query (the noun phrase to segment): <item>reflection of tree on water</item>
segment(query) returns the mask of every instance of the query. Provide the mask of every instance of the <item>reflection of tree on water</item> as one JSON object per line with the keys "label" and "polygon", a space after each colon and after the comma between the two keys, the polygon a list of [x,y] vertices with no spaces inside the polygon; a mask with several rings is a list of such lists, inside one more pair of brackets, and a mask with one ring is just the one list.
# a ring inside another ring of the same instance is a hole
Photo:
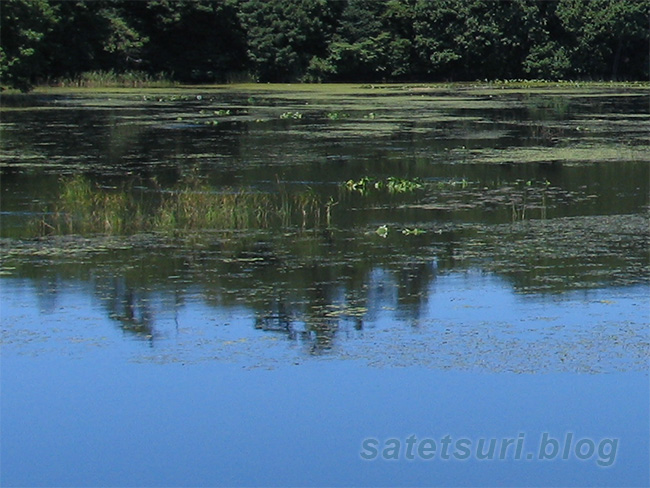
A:
{"label": "reflection of tree on water", "polygon": [[333,339],[339,327],[339,319],[329,312],[331,304],[336,302],[340,295],[340,287],[336,282],[335,277],[330,276],[331,270],[321,268],[317,266],[310,266],[306,272],[312,285],[304,288],[306,305],[304,307],[283,297],[271,299],[271,303],[267,305],[269,312],[257,314],[255,327],[261,330],[285,333],[290,340],[296,340],[310,344],[310,354],[319,354],[332,348]]}
{"label": "reflection of tree on water", "polygon": [[139,237],[130,248],[120,239],[114,240],[119,247],[108,251],[101,241],[73,238],[45,240],[32,244],[35,252],[56,251],[67,246],[80,253],[90,251],[73,260],[48,258],[46,267],[39,253],[33,258],[14,258],[7,263],[16,268],[15,274],[31,280],[39,292],[42,310],[54,310],[55,296],[64,292],[67,284],[84,285],[90,283],[103,310],[124,331],[153,342],[167,322],[158,316],[177,312],[186,297],[197,297],[216,312],[235,310],[255,319],[255,328],[305,344],[313,354],[323,353],[336,346],[336,341],[360,335],[371,326],[393,327],[389,320],[416,325],[427,312],[436,272],[462,271],[476,266],[509,279],[514,289],[564,291],[580,286],[589,287],[616,279],[621,283],[647,282],[647,220],[640,215],[617,216],[585,217],[522,222],[498,225],[463,224],[408,238],[396,233],[383,240],[372,231],[360,234],[337,230],[335,236],[301,232],[282,234],[267,232],[232,235],[215,234],[190,242]]}
{"label": "reflection of tree on water", "polygon": [[[219,248],[205,247],[190,251],[174,248],[145,252],[134,250],[119,250],[109,254],[97,253],[90,259],[78,263],[60,262],[39,269],[42,275],[33,277],[53,303],[59,292],[54,286],[71,280],[90,284],[101,308],[126,333],[154,345],[154,341],[167,334],[163,329],[170,325],[178,330],[177,316],[187,296],[199,293],[203,301],[217,310],[237,309],[242,306],[255,317],[255,329],[273,334],[281,334],[289,340],[304,344],[311,354],[322,354],[336,346],[336,340],[357,337],[363,333],[367,321],[374,321],[383,310],[391,310],[396,319],[403,321],[415,320],[422,314],[435,270],[431,264],[432,254],[408,257],[404,254],[391,259],[369,259],[366,252],[344,252],[327,242],[321,247],[309,247],[306,256],[272,242],[264,246],[264,253],[280,257],[260,260],[260,243],[241,245],[230,251]],[[174,313],[171,324],[167,319]],[[32,272],[38,268],[28,266]]]}
{"label": "reflection of tree on water", "polygon": [[398,272],[397,296],[397,302],[402,310],[408,313],[410,319],[417,319],[421,316],[428,297],[429,287],[434,278],[434,268],[431,263],[418,261],[419,262],[406,262]]}
{"label": "reflection of tree on water", "polygon": [[[408,263],[395,273],[385,269],[368,269],[363,280],[357,284],[352,277],[336,276],[331,268],[311,267],[308,272],[311,285],[304,288],[305,302],[301,304],[283,294],[270,299],[266,305],[262,306],[267,312],[257,312],[255,323],[256,329],[283,334],[290,340],[309,344],[310,354],[322,354],[333,348],[336,337],[362,331],[364,327],[364,320],[369,314],[373,315],[379,312],[369,307],[380,308],[389,306],[403,310],[404,319],[417,319],[423,311],[429,285],[433,278],[433,268],[429,262]],[[346,285],[341,282],[343,277],[352,282]]]}
{"label": "reflection of tree on water", "polygon": [[125,277],[119,277],[96,284],[101,290],[103,304],[107,311],[110,318],[119,322],[123,331],[134,334],[147,340],[152,343],[155,335],[154,330],[154,316],[148,295],[144,290],[138,290],[128,284]]}
{"label": "reflection of tree on water", "polygon": [[277,302],[272,312],[264,314],[258,314],[255,320],[255,328],[267,332],[285,333],[289,340],[310,344],[309,350],[311,354],[319,354],[330,349],[336,332],[339,327],[339,319],[327,316],[325,307],[317,308],[311,308],[306,314],[297,314],[287,312],[288,303]]}

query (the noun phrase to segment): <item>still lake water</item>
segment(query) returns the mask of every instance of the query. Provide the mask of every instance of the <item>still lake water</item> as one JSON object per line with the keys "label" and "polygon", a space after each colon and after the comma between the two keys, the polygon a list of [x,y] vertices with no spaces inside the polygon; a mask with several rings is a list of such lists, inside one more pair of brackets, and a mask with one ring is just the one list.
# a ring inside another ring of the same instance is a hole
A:
{"label": "still lake water", "polygon": [[644,486],[650,485],[649,276],[650,109],[647,88],[609,86],[509,89],[482,86],[268,86],[89,92],[56,91],[2,97],[1,139],[2,175],[0,310],[2,323],[0,483],[7,486]]}

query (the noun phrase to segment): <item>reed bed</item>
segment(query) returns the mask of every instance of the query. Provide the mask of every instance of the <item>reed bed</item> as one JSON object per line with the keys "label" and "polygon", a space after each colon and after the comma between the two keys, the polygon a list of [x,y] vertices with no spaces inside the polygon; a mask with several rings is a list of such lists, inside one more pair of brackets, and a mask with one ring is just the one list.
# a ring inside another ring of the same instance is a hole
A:
{"label": "reed bed", "polygon": [[209,229],[223,230],[277,227],[290,227],[315,228],[330,222],[329,202],[323,206],[320,196],[310,188],[291,193],[279,182],[277,191],[267,193],[245,188],[216,190],[197,178],[191,178],[169,189],[146,192],[134,189],[132,185],[124,185],[118,188],[100,186],[84,176],[75,176],[61,180],[61,191],[52,209],[46,211],[41,219],[34,223],[39,234],[124,234],[150,231],[173,232]]}

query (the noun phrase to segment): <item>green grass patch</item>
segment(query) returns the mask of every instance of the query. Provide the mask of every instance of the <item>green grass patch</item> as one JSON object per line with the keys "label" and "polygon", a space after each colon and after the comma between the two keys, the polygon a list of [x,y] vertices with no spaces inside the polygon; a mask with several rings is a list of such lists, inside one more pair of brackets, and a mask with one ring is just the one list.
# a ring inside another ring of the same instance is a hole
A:
{"label": "green grass patch", "polygon": [[37,235],[60,234],[93,234],[122,235],[148,231],[170,233],[203,230],[223,230],[256,229],[274,227],[291,227],[314,228],[331,223],[331,208],[335,203],[331,201],[322,201],[320,196],[309,187],[299,191],[290,192],[279,182],[277,192],[267,193],[244,188],[216,190],[196,176],[189,177],[173,188],[145,193],[134,189],[132,185],[124,185],[118,188],[101,187],[86,177],[77,175],[60,179],[61,192],[51,208],[44,212],[43,217],[32,222],[31,227]]}
{"label": "green grass patch", "polygon": [[147,73],[139,71],[132,71],[118,72],[110,70],[108,71],[93,71],[83,73],[73,78],[60,79],[54,82],[54,86],[80,88],[114,87],[137,88],[162,88],[178,86],[178,83],[173,81],[166,75],[162,73],[153,76]]}

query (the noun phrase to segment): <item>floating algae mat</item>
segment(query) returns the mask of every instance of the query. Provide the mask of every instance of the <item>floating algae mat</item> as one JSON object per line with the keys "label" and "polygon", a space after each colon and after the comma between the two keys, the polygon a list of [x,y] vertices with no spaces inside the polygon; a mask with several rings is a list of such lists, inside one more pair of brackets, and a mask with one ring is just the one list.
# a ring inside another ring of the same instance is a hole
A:
{"label": "floating algae mat", "polygon": [[[431,85],[239,85],[141,90],[46,90],[26,95],[3,94],[0,128],[0,282],[2,349],[3,480],[8,485],[268,485],[271,472],[277,485],[446,484],[497,485],[507,478],[520,485],[566,486],[574,478],[588,485],[647,485],[648,444],[638,433],[647,424],[650,272],[650,184],[648,84],[471,83]],[[445,435],[474,440],[486,435],[526,439],[525,452],[539,455],[538,436],[565,437],[568,431],[577,439],[620,439],[617,461],[606,468],[583,452],[553,464],[515,459],[414,462],[365,461],[359,456],[363,439]]]}
{"label": "floating algae mat", "polygon": [[[648,204],[650,165],[648,146],[638,136],[649,125],[644,85],[544,86],[452,85],[221,86],[146,90],[54,91],[3,98],[2,159],[3,276],[18,278],[29,269],[31,279],[59,264],[109,268],[126,253],[137,261],[156,255],[158,268],[175,267],[158,275],[178,276],[180,261],[200,292],[203,277],[220,276],[223,296],[262,296],[271,291],[300,289],[290,281],[311,268],[313,275],[299,278],[305,290],[319,290],[319,282],[340,284],[323,295],[317,308],[339,306],[338,300],[370,300],[369,291],[377,266],[400,277],[394,285],[397,297],[422,297],[435,273],[481,269],[513,281],[514,291],[537,294],[648,283]],[[295,305],[303,315],[313,299],[287,290],[289,309]],[[269,296],[255,313],[263,315],[273,301]],[[391,184],[405,191],[388,191]]]}

